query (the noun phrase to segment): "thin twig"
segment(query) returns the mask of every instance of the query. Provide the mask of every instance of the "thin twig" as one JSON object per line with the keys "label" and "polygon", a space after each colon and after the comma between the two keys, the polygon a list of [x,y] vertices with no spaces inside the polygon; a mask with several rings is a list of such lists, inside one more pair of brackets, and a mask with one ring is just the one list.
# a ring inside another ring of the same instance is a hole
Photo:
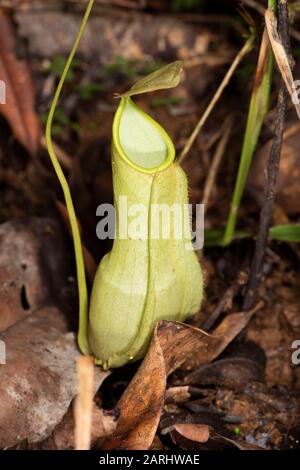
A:
{"label": "thin twig", "polygon": [[77,364],[78,394],[75,403],[74,409],[75,427],[75,450],[89,450],[91,442],[92,418],[94,387],[93,385],[94,381],[94,367],[92,358],[89,356],[81,356],[78,360]]}
{"label": "thin twig", "polygon": [[[269,227],[271,223],[274,204],[274,198],[279,170],[280,157],[282,142],[284,124],[287,106],[288,93],[282,79],[281,78],[277,106],[277,116],[275,124],[274,135],[267,165],[267,184],[260,216],[260,223],[259,230],[256,242],[255,251],[251,267],[251,272],[248,286],[243,305],[243,310],[250,310],[255,304],[257,299],[259,286],[262,275],[263,266],[268,240]],[[278,5],[279,31],[282,42],[288,54],[290,51],[289,25],[288,14],[288,4],[287,0],[279,0]]]}
{"label": "thin twig", "polygon": [[208,175],[206,179],[204,190],[204,194],[203,196],[202,203],[204,206],[204,211],[206,212],[211,193],[213,189],[217,173],[224,154],[225,150],[227,146],[230,135],[232,129],[233,121],[233,115],[229,115],[225,121],[223,129],[224,132],[219,142],[211,164],[209,170]]}
{"label": "thin twig", "polygon": [[206,121],[222,94],[225,88],[228,84],[237,67],[245,56],[249,53],[253,46],[254,37],[255,36],[251,35],[246,42],[235,58],[226,74],[217,90],[209,104],[204,113],[201,117],[189,138],[186,143],[178,159],[178,163],[181,163],[186,156],[189,152],[193,144],[199,133]]}

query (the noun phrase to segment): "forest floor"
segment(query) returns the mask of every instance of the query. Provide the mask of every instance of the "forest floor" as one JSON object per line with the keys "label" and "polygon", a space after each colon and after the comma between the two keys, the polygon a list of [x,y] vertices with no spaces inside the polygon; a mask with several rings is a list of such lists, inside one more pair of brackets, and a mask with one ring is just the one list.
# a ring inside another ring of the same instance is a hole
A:
{"label": "forest floor", "polygon": [[[299,446],[300,426],[300,367],[292,362],[293,343],[300,338],[300,249],[296,243],[270,241],[266,252],[257,305],[250,312],[243,312],[243,301],[259,223],[259,217],[265,185],[264,170],[273,133],[279,74],[275,68],[269,111],[266,117],[238,216],[238,228],[254,235],[235,240],[228,246],[205,246],[200,254],[205,280],[205,294],[201,311],[187,323],[212,334],[212,341],[203,334],[196,338],[194,328],[182,325],[175,333],[168,321],[160,323],[145,361],[106,372],[95,370],[95,394],[93,412],[92,447],[107,449],[289,449]],[[0,77],[9,77],[11,100],[6,110],[0,105],[0,291],[0,337],[7,346],[7,365],[0,365],[0,448],[67,449],[74,447],[73,403],[76,393],[76,361],[79,355],[75,339],[77,308],[74,257],[62,195],[47,153],[42,131],[56,86],[80,23],[85,1],[0,1],[0,39],[5,33],[5,41],[0,41]],[[114,94],[122,91],[157,66],[179,59],[184,62],[184,79],[177,88],[139,96],[136,102],[166,129],[180,152],[244,41],[247,26],[237,10],[239,2],[195,1],[185,10],[181,1],[163,2],[159,0],[106,2],[98,0],[68,77],[55,119],[54,137],[60,162],[68,178],[88,257],[88,270],[90,285],[95,268],[112,243],[97,239],[95,229],[97,224],[96,209],[99,204],[113,202],[110,156],[112,122],[117,104]],[[224,132],[230,125],[230,134],[206,205],[205,229],[223,229],[226,223],[238,166],[264,19],[257,10],[248,7],[258,30],[253,50],[244,58],[183,163],[189,182],[190,199],[193,204],[202,203],[208,174]],[[299,144],[300,126],[293,106],[289,102],[272,225],[299,222],[300,178]],[[294,76],[300,73],[299,42],[292,38],[292,50],[295,61]],[[163,359],[158,355],[157,343],[163,352]]]}

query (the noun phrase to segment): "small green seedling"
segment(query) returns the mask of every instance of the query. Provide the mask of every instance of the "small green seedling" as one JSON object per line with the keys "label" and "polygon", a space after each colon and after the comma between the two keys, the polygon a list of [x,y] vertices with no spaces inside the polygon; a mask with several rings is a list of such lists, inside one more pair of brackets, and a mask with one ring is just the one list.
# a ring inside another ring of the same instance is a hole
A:
{"label": "small green seedling", "polygon": [[[161,319],[182,321],[199,310],[203,291],[202,273],[198,259],[193,249],[190,234],[189,218],[183,218],[183,233],[188,235],[178,239],[174,234],[164,239],[161,224],[151,216],[151,206],[156,205],[179,206],[183,210],[188,201],[188,187],[186,174],[175,160],[175,148],[170,138],[163,128],[133,102],[132,96],[157,90],[175,87],[179,83],[182,66],[181,62],[177,61],[163,67],[134,84],[126,93],[122,94],[113,124],[112,157],[113,185],[116,214],[116,234],[112,250],[102,259],[95,277],[89,306],[81,242],[77,221],[68,185],[54,152],[51,137],[51,129],[56,105],[66,76],[93,4],[90,0],[81,29],[65,68],[51,107],[46,128],[46,137],[50,157],[63,190],[71,224],[75,248],[80,305],[78,343],[83,354],[93,354],[96,363],[105,369],[122,366],[130,361],[140,359],[145,353],[157,321]],[[125,196],[129,208],[140,203],[147,211],[147,223],[145,228],[149,236],[145,239],[120,237],[118,228],[121,212],[119,201]],[[152,237],[152,233],[158,234],[157,238]]]}

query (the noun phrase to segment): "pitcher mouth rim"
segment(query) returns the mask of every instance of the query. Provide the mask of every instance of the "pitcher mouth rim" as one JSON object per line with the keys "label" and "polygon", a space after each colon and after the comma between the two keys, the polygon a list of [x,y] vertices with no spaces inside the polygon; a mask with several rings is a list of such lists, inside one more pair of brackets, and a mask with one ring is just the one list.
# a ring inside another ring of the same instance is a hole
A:
{"label": "pitcher mouth rim", "polygon": [[[175,158],[175,148],[173,143],[170,137],[166,131],[150,116],[135,104],[133,100],[129,97],[122,97],[114,118],[112,129],[113,139],[113,145],[115,146],[118,153],[125,162],[132,168],[140,172],[148,174],[154,174],[161,171],[166,169],[174,162]],[[124,108],[127,103],[129,99],[132,106],[141,114],[153,125],[158,129],[164,140],[166,144],[167,148],[167,156],[165,160],[159,165],[155,167],[146,168],[133,162],[127,155],[124,151],[120,142],[119,134],[119,130],[121,118]]]}

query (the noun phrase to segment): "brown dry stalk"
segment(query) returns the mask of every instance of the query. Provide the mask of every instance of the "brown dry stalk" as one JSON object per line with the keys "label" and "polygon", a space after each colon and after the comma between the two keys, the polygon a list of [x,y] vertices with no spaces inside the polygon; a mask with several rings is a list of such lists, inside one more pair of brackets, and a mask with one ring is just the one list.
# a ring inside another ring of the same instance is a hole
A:
{"label": "brown dry stalk", "polygon": [[293,100],[293,95],[295,91],[294,82],[293,76],[288,55],[283,45],[278,33],[277,28],[277,19],[273,10],[267,9],[265,12],[265,20],[268,34],[275,58],[283,80],[289,93],[291,97],[296,110],[297,114],[300,120],[300,105]]}
{"label": "brown dry stalk", "polygon": [[[284,81],[281,79],[276,111],[276,119],[273,140],[266,168],[267,178],[267,182],[262,209],[261,208],[259,230],[256,242],[254,256],[251,266],[251,270],[249,282],[243,305],[244,310],[250,309],[255,305],[257,298],[259,285],[261,280],[265,255],[268,239],[269,230],[272,218],[277,180],[279,169],[280,157],[282,142],[285,117],[287,108],[287,101],[288,95]],[[288,5],[287,0],[279,0],[278,5],[278,11],[280,34],[286,53],[289,54],[290,50],[289,24],[288,15]]]}
{"label": "brown dry stalk", "polygon": [[[242,4],[244,4],[253,9],[263,16],[264,16],[265,12],[266,9],[260,4],[254,0],[241,0]],[[298,41],[300,41],[300,34],[296,29],[292,28],[290,28],[290,33],[292,37]]]}
{"label": "brown dry stalk", "polygon": [[89,450],[91,443],[92,417],[94,389],[93,385],[94,383],[94,367],[92,358],[89,356],[83,356],[78,359],[77,364],[78,393],[75,402],[74,408],[75,430],[75,450]]}
{"label": "brown dry stalk", "polygon": [[35,108],[35,88],[29,67],[26,61],[19,59],[16,55],[16,39],[11,19],[5,14],[3,10],[0,10],[0,75],[1,79],[6,85],[5,89],[6,93],[6,104],[0,106],[0,112],[9,123],[15,136],[19,141],[28,151],[31,155],[36,155],[38,150],[41,131],[40,123]]}

